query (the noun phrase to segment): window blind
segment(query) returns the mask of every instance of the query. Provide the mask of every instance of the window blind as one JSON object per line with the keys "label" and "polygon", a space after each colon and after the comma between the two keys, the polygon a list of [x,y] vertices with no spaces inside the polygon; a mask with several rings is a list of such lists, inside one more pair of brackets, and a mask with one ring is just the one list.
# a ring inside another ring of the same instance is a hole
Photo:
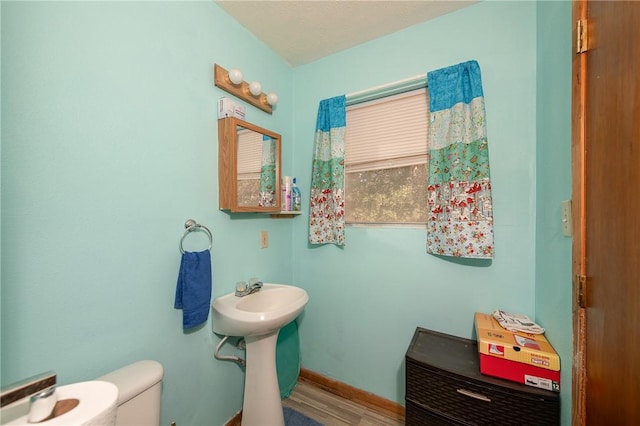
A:
{"label": "window blind", "polygon": [[262,157],[262,134],[249,130],[245,129],[238,132],[238,161],[237,165],[238,179],[259,179],[260,177]]}
{"label": "window blind", "polygon": [[346,119],[347,123],[345,134],[345,173],[400,167],[417,164],[427,164],[427,133],[429,112],[428,107],[428,96],[426,88],[416,90],[347,107]]}

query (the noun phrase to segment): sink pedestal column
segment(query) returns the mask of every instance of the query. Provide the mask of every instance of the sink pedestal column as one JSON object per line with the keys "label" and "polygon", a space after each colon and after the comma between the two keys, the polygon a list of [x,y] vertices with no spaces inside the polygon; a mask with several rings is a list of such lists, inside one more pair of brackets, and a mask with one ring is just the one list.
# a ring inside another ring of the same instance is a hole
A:
{"label": "sink pedestal column", "polygon": [[277,376],[276,363],[276,346],[279,330],[269,334],[257,336],[246,336],[246,371],[242,418],[242,426],[261,426],[265,425],[276,426],[284,426],[284,418]]}

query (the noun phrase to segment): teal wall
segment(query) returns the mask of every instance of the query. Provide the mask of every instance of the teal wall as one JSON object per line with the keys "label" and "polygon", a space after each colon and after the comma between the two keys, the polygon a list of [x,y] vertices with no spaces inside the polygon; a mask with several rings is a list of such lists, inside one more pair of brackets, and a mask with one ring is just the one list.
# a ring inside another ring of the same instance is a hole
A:
{"label": "teal wall", "polygon": [[[285,141],[292,140],[292,68],[211,2],[2,2],[2,384],[7,384],[43,371],[56,370],[60,384],[91,379],[139,359],[156,359],[165,366],[162,425],[174,419],[181,425],[221,425],[241,409],[244,374],[236,364],[213,359],[213,352],[218,341],[209,324],[186,335],[182,329],[182,311],[173,308],[180,254],[178,248],[186,219],[193,218],[212,229],[213,297],[232,291],[236,281],[254,276],[273,282],[292,282],[290,221],[247,215],[232,216],[218,210],[216,101],[226,93],[213,85],[213,64],[242,68],[247,79],[259,79],[266,90],[278,92],[281,102],[273,117],[248,105],[247,120],[281,133]],[[203,234],[190,236],[186,248],[201,249]],[[269,249],[259,249],[259,234],[262,229],[269,231]],[[234,347],[226,347],[222,353],[234,353]],[[283,156],[290,162],[290,150]]]}
{"label": "teal wall", "polygon": [[294,280],[306,288],[311,298],[300,327],[303,366],[398,402],[404,402],[404,355],[416,326],[470,338],[473,334],[473,312],[490,312],[497,308],[535,316],[536,163],[536,6],[533,2],[483,2],[295,69],[295,127],[294,168],[304,194],[309,194],[313,137],[318,102],[322,99],[395,81],[475,58],[481,67],[485,97],[494,207],[496,256],[490,264],[480,261],[457,261],[426,254],[426,229],[347,227],[345,248],[333,246],[310,247],[307,243],[307,215],[294,223]]}
{"label": "teal wall", "polygon": [[[530,315],[542,323],[563,361],[563,417],[569,425],[571,306],[566,280],[570,275],[570,239],[559,235],[559,200],[570,198],[569,117],[570,67],[568,61],[570,2],[484,2],[293,69],[211,2],[1,2],[2,23],[2,329],[2,385],[53,368],[62,383],[91,379],[140,358],[156,359],[165,366],[162,423],[221,425],[241,408],[244,373],[234,364],[215,360],[211,354],[219,340],[207,325],[187,335],[181,330],[181,312],[172,308],[179,260],[178,243],[186,218],[194,217],[214,233],[213,263],[214,297],[232,291],[235,281],[257,275],[265,280],[297,284],[307,290],[311,299],[299,322],[302,366],[397,402],[404,403],[404,354],[416,325],[466,337],[473,337],[473,312],[500,308]],[[280,101],[272,117],[248,105],[248,120],[283,134],[283,173],[297,177],[307,206],[313,138],[318,101],[398,80],[473,58],[480,63],[485,91],[495,214],[496,258],[491,262],[450,260],[425,254],[425,229],[347,227],[345,247],[307,245],[308,207],[301,217],[284,221],[249,215],[230,215],[217,210],[217,129],[215,105],[224,93],[212,85],[212,64],[243,69],[247,79],[259,79],[266,90],[278,92]],[[259,230],[269,231],[269,249],[259,249]],[[555,109],[542,108],[551,101]]]}
{"label": "teal wall", "polygon": [[536,243],[536,318],[546,329],[546,335],[553,344],[561,359],[561,391],[563,424],[571,425],[571,371],[572,349],[571,284],[571,238],[563,236],[561,226],[561,201],[571,199],[571,62],[572,58],[571,21],[571,1],[546,1],[538,3],[537,46],[537,122]]}

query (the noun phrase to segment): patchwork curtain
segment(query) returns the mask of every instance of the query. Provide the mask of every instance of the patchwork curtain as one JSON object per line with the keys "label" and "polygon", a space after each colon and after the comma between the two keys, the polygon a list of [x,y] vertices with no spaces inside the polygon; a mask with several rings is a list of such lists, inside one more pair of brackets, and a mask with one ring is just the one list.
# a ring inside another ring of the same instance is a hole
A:
{"label": "patchwork curtain", "polygon": [[321,101],[319,107],[317,119],[314,148],[310,194],[309,239],[310,244],[324,244],[331,243],[341,246],[345,244],[344,237],[344,139],[346,123],[346,97],[343,95]]}
{"label": "patchwork curtain", "polygon": [[260,177],[260,190],[259,207],[273,207],[276,203],[276,192],[279,188],[276,179],[276,156],[275,141],[270,137],[266,135],[262,135],[262,153]]}
{"label": "patchwork curtain", "polygon": [[427,251],[432,254],[471,258],[494,258],[492,202],[484,101],[479,63],[470,61],[427,73],[430,107],[430,120],[428,138],[429,162],[428,193]]}

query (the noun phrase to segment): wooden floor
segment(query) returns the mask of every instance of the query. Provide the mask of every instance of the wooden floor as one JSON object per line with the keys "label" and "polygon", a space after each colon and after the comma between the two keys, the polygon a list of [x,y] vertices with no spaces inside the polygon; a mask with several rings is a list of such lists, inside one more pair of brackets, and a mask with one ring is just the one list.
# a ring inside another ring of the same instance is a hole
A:
{"label": "wooden floor", "polygon": [[299,381],[290,396],[283,400],[283,406],[291,408],[321,423],[325,426],[342,426],[347,425],[370,426],[401,426],[405,423],[391,415],[387,416],[374,411],[366,407],[340,397],[314,386],[306,381]]}

